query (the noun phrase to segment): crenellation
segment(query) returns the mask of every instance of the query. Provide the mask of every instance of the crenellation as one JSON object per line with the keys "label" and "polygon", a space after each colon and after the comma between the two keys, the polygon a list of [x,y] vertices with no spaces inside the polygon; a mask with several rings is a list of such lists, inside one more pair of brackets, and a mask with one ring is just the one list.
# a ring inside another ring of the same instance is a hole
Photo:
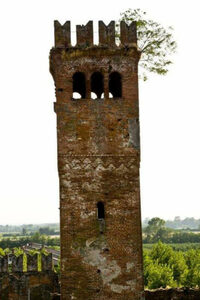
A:
{"label": "crenellation", "polygon": [[115,21],[112,21],[106,26],[103,21],[99,21],[99,44],[100,46],[104,46],[111,47],[116,46],[115,39]]}
{"label": "crenellation", "polygon": [[120,40],[122,45],[125,46],[133,46],[137,44],[137,32],[136,23],[134,20],[129,26],[125,21],[121,21],[120,24]]}
{"label": "crenellation", "polygon": [[[25,253],[19,254],[21,255],[9,254],[11,255],[0,256],[0,273],[8,273],[29,272],[38,272],[43,271],[41,272],[52,271],[54,268],[54,264],[53,257],[52,253],[45,254],[43,253],[40,255],[37,253],[33,255],[23,252]],[[40,268],[38,267],[41,266]]]}
{"label": "crenellation", "polygon": [[56,20],[54,24],[55,48],[62,48],[70,50],[72,48],[76,49],[81,48],[81,49],[88,48],[97,47],[104,48],[104,47],[108,48],[127,47],[125,46],[132,47],[136,47],[137,41],[136,22],[133,22],[129,25],[122,21],[120,23],[120,47],[116,43],[116,28],[115,21],[111,21],[107,26],[103,21],[98,21],[98,26],[99,44],[94,46],[93,35],[94,37],[93,26],[93,21],[89,21],[86,25],[76,25],[76,45],[74,46],[71,45],[71,28],[70,21],[66,21],[63,26]]}
{"label": "crenellation", "polygon": [[78,25],[76,26],[77,42],[77,46],[82,47],[89,47],[93,45],[93,21],[89,21],[86,25]]}
{"label": "crenellation", "polygon": [[64,25],[61,25],[56,19],[54,22],[54,29],[55,35],[54,33],[55,41],[55,47],[58,48],[67,48],[71,46],[71,36],[70,21],[66,21]]}

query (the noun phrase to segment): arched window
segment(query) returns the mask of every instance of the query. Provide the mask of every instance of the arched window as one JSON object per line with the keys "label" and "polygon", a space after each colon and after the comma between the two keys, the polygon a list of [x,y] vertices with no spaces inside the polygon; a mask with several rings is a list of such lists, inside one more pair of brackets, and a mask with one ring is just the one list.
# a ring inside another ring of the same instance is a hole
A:
{"label": "arched window", "polygon": [[100,202],[97,203],[97,209],[98,215],[98,219],[104,219],[105,217],[104,203],[100,201]]}
{"label": "arched window", "polygon": [[98,98],[100,99],[102,94],[104,91],[104,83],[103,76],[101,72],[94,72],[91,76],[91,93],[95,93],[97,97]]}
{"label": "arched window", "polygon": [[112,72],[109,76],[109,94],[110,92],[113,96],[113,98],[118,98],[122,97],[122,84],[121,75],[117,72]]}
{"label": "arched window", "polygon": [[[73,98],[79,99],[77,98],[84,98],[82,99],[86,98],[86,83],[85,74],[81,72],[76,72],[73,76]],[[74,93],[79,93],[81,97],[76,97],[76,94]]]}

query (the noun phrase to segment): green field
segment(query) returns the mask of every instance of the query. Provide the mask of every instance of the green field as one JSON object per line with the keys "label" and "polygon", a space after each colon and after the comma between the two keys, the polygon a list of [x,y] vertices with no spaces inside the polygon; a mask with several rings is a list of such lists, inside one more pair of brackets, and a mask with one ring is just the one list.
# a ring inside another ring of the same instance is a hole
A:
{"label": "green field", "polygon": [[[186,251],[192,249],[200,249],[200,243],[171,243],[173,244],[169,243],[167,245],[171,246],[173,250],[180,251]],[[143,250],[152,250],[152,249],[155,244],[155,243],[153,244],[143,244]]]}

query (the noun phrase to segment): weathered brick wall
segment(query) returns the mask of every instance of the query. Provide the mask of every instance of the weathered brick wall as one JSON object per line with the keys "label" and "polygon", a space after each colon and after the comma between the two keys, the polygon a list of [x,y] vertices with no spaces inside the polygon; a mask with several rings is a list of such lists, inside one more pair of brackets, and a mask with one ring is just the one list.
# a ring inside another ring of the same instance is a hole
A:
{"label": "weathered brick wall", "polygon": [[[91,21],[85,26],[77,26],[77,47],[70,47],[69,21],[62,27],[57,21],[55,27],[55,48],[51,49],[50,60],[50,69],[54,79],[56,88],[56,97],[55,110],[57,114],[58,152],[58,164],[60,183],[60,213],[61,235],[61,299],[115,299],[138,300],[143,298],[142,252],[141,237],[139,170],[140,155],[139,144],[138,86],[137,67],[139,56],[136,46],[136,28],[134,23],[129,27],[122,24],[123,37],[121,46],[117,47],[113,42],[114,30],[112,21],[108,27],[100,22],[100,46],[93,46]],[[73,100],[73,75],[76,71],[85,73],[86,81],[86,99]],[[93,100],[90,96],[91,88],[91,75],[97,71],[102,72],[104,84],[104,99]],[[122,75],[122,97],[117,99],[109,99],[109,76],[114,70]],[[100,200],[105,205],[105,219],[99,220],[97,216],[97,204]]]}
{"label": "weathered brick wall", "polygon": [[58,275],[53,270],[53,263],[52,254],[46,255],[41,253],[40,257],[38,254],[32,255],[27,253],[16,256],[12,254],[8,256],[0,256],[0,300],[41,300],[60,299],[55,295],[60,292],[59,279]]}
{"label": "weathered brick wall", "polygon": [[177,289],[173,288],[175,289],[159,289],[150,291],[146,290],[145,293],[145,300],[199,300],[200,298],[200,290],[198,289],[193,289],[185,288]]}
{"label": "weathered brick wall", "polygon": [[46,271],[44,272],[26,272],[4,273],[0,273],[0,300],[47,300],[59,299],[58,295],[59,291],[58,275],[52,271]]}

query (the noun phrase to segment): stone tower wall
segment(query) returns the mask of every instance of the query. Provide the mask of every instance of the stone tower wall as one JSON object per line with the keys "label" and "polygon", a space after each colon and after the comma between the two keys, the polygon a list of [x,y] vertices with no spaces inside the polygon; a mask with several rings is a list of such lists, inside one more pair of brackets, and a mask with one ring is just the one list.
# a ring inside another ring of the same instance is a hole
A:
{"label": "stone tower wall", "polygon": [[[70,23],[66,22],[62,27],[56,20],[55,25],[55,47],[51,49],[50,60],[50,69],[55,82],[57,100],[54,107],[57,114],[58,164],[60,183],[60,215],[61,237],[61,299],[100,299],[105,300],[110,299],[143,300],[142,252],[141,233],[139,170],[140,155],[139,144],[138,82],[137,67],[139,56],[136,44],[136,28],[135,23],[128,26],[122,21],[121,26],[121,46],[115,46],[115,26],[113,21],[107,27],[103,22],[99,21],[99,46],[93,45],[93,30],[91,21],[85,26],[77,26],[77,43],[76,47],[71,47],[70,30]],[[86,84],[86,95],[84,99],[73,99],[73,75],[77,72],[84,72]],[[91,77],[94,72],[99,72],[103,75],[104,93],[104,99],[91,99]],[[121,75],[122,87],[122,98],[109,98],[109,75],[116,71]],[[98,218],[97,206],[99,202],[103,203],[105,211],[105,218]]]}

